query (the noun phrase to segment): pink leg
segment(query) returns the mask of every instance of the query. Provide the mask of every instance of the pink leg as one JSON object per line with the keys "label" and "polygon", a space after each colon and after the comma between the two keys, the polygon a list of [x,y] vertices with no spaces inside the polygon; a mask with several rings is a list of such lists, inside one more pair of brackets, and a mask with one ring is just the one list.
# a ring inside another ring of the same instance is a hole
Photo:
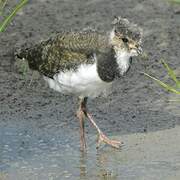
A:
{"label": "pink leg", "polygon": [[85,136],[84,125],[84,121],[85,115],[83,109],[83,100],[80,100],[80,106],[78,111],[77,112],[77,116],[79,120],[80,124],[80,145],[81,147],[80,146],[81,151],[84,151],[86,148]]}
{"label": "pink leg", "polygon": [[119,141],[115,140],[110,140],[99,128],[93,119],[91,115],[87,112],[86,111],[86,115],[94,127],[97,129],[98,133],[99,137],[98,135],[98,139],[97,144],[98,142],[97,147],[98,149],[100,145],[102,142],[103,142],[115,148],[120,148],[120,147],[123,143]]}
{"label": "pink leg", "polygon": [[86,148],[85,136],[84,127],[84,120],[85,116],[89,119],[92,124],[96,129],[98,133],[97,149],[99,147],[102,142],[103,142],[115,148],[119,148],[123,143],[119,141],[115,140],[110,140],[100,129],[95,122],[90,114],[90,113],[87,112],[86,103],[87,105],[87,98],[83,98],[81,99],[80,100],[80,106],[78,111],[77,112],[77,116],[79,120],[80,124],[80,139],[81,149],[83,152]]}

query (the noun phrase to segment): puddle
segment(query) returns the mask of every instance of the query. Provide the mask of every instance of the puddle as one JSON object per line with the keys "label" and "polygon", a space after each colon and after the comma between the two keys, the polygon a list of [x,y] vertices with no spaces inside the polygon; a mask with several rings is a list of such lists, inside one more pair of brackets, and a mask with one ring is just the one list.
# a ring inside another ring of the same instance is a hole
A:
{"label": "puddle", "polygon": [[[79,139],[77,132],[66,132],[62,128],[58,132],[53,129],[40,129],[29,123],[21,124],[23,123],[15,124],[1,124],[0,129],[0,179],[4,180],[8,179],[17,180],[41,180],[77,179],[84,180],[88,179],[95,180],[99,179],[112,180],[126,179],[130,180],[151,179],[166,179],[180,175],[180,150],[179,145],[166,144],[163,140],[158,146],[159,140],[163,137],[167,137],[162,134],[168,134],[168,132],[155,133],[151,136],[143,134],[129,135],[121,137],[127,143],[121,150],[117,150],[107,147],[103,147],[97,151],[95,148],[95,137],[88,137],[88,149],[87,153],[81,153],[79,150]],[[179,136],[179,129],[175,131],[177,139]],[[158,138],[153,141],[154,137]]]}

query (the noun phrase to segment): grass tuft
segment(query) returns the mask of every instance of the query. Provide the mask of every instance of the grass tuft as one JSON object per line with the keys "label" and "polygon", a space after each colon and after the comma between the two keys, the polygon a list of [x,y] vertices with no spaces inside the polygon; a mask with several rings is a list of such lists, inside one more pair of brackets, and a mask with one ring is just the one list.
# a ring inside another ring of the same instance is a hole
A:
{"label": "grass tuft", "polygon": [[[0,23],[0,32],[3,32],[4,31],[6,27],[10,22],[16,14],[28,1],[29,0],[21,0],[15,7],[10,14],[6,17],[5,18],[3,21],[3,22]],[[7,0],[0,0],[0,13],[2,16],[3,10],[7,2]]]}

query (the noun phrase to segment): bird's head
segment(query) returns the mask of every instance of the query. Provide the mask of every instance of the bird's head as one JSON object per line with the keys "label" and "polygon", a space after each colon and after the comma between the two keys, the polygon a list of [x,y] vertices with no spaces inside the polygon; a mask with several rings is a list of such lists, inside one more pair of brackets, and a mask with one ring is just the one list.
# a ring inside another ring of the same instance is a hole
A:
{"label": "bird's head", "polygon": [[115,50],[116,51],[123,51],[127,52],[130,56],[136,56],[142,53],[141,43],[142,35],[142,29],[135,24],[129,22],[127,19],[119,17],[115,17],[112,23],[113,27],[110,38],[111,38],[111,43]]}

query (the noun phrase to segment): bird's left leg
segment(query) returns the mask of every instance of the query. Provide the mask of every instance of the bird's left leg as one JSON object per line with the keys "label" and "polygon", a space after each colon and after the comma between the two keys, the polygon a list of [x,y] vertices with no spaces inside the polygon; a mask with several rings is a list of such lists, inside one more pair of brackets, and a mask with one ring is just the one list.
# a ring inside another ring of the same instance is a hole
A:
{"label": "bird's left leg", "polygon": [[84,98],[80,98],[80,103],[79,108],[77,112],[77,116],[79,120],[80,126],[80,145],[81,147],[80,146],[81,151],[84,151],[86,148],[85,136],[84,125],[85,114],[84,113]]}
{"label": "bird's left leg", "polygon": [[92,124],[96,129],[98,132],[98,136],[97,147],[98,149],[100,145],[103,141],[106,145],[107,144],[115,148],[120,148],[120,147],[123,143],[121,141],[113,140],[109,139],[100,129],[95,122],[92,117],[91,114],[90,115],[87,111],[86,115]]}
{"label": "bird's left leg", "polygon": [[97,149],[101,143],[102,142],[103,142],[113,147],[117,148],[121,147],[119,146],[122,145],[122,142],[116,140],[112,140],[110,139],[102,132],[93,119],[93,117],[91,115],[87,110],[86,103],[87,105],[87,97],[84,101],[83,107],[84,113],[86,116],[90,121],[94,127],[95,127],[98,132],[98,140]]}

